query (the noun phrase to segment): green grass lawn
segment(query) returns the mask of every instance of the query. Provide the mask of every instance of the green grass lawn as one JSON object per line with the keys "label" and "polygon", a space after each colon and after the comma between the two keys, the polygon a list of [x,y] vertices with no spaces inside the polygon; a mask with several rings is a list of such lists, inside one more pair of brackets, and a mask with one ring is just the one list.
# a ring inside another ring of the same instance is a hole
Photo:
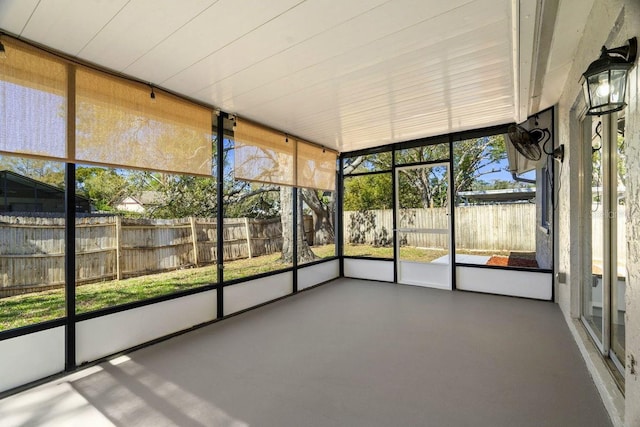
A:
{"label": "green grass lawn", "polygon": [[[346,244],[344,247],[344,256],[356,256],[393,259],[393,247],[376,247],[368,245]],[[447,254],[446,250],[419,248],[407,246],[400,247],[400,256],[402,260],[428,262]]]}
{"label": "green grass lawn", "polygon": [[[152,298],[217,282],[217,271],[216,264],[204,267],[190,268],[120,280],[115,280],[83,285],[76,288],[76,308],[78,314],[127,303]],[[52,290],[9,297],[0,299],[0,331],[33,324],[65,316],[65,307],[64,288]],[[225,262],[224,279],[228,281],[286,268],[291,266],[280,262],[280,253],[247,259]],[[321,259],[335,255],[335,245],[328,245],[311,248]]]}
{"label": "green grass lawn", "polygon": [[[115,280],[83,285],[76,288],[76,313],[83,313],[136,301],[144,300],[217,282],[217,273],[215,264],[203,267],[191,268],[121,280]],[[0,331],[28,325],[63,317],[65,313],[64,288],[0,299]],[[224,275],[225,282],[290,267],[280,261],[280,253],[247,259],[225,262]],[[393,258],[393,248],[349,244],[344,247],[344,255],[386,258]],[[428,262],[445,254],[443,250],[409,247],[401,247],[401,255],[404,260]],[[335,256],[335,245],[312,247],[313,252],[320,258]],[[464,251],[464,253],[485,254],[484,252]],[[485,253],[489,255],[498,255],[497,251]]]}
{"label": "green grass lawn", "polygon": [[379,247],[363,244],[345,244],[343,248],[343,252],[345,256],[359,256],[364,257],[387,258],[393,258],[393,247]]}

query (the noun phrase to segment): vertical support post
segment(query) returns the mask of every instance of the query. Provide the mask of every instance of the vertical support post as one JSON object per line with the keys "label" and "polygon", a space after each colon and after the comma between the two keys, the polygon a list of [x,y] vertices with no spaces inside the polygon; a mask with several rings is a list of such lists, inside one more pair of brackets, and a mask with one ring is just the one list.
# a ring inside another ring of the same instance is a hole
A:
{"label": "vertical support post", "polygon": [[194,264],[197,268],[198,266],[198,256],[199,258],[198,249],[198,239],[196,225],[196,218],[192,216],[189,217],[191,230],[193,249]]}
{"label": "vertical support post", "polygon": [[76,298],[76,287],[75,273],[76,269],[75,248],[75,182],[75,164],[67,162],[65,170],[65,304],[66,317],[65,334],[65,370],[68,371],[75,369],[76,365],[75,350],[76,352],[76,318],[75,314]]}
{"label": "vertical support post", "polygon": [[449,177],[448,194],[449,216],[449,232],[450,236],[449,243],[450,248],[449,252],[449,256],[451,267],[450,277],[452,290],[457,290],[456,277],[456,263],[455,261],[456,257],[455,224],[455,194],[452,193],[455,188],[454,166],[453,159],[454,159],[453,152],[453,136],[449,134],[449,162],[448,173]]}
{"label": "vertical support post", "polygon": [[293,214],[292,218],[293,218],[292,224],[293,228],[292,242],[293,246],[292,256],[293,270],[293,282],[292,289],[293,293],[297,293],[298,291],[297,271],[298,261],[298,251],[297,253],[298,245],[298,232],[299,222],[303,219],[298,215],[300,211],[298,204],[298,188],[293,186],[291,190],[293,193],[292,204]]}
{"label": "vertical support post", "polygon": [[122,221],[120,216],[115,216],[115,235],[116,257],[116,279],[121,281],[122,277],[122,266],[121,262],[122,258],[122,249],[121,251],[122,243],[122,237],[121,239],[122,231],[122,226],[121,221]]}
{"label": "vertical support post", "polygon": [[294,147],[294,187],[290,190],[293,192],[292,196],[293,219],[292,224],[293,228],[292,243],[292,258],[293,270],[292,293],[298,293],[298,279],[297,275],[298,269],[298,228],[302,220],[302,216],[299,217],[298,214],[301,210],[298,205],[298,172],[298,139],[293,139]]}
{"label": "vertical support post", "polygon": [[248,252],[248,258],[251,259],[252,257],[252,253],[251,236],[250,232],[249,221],[247,217],[244,218],[245,228],[246,237]]}
{"label": "vertical support post", "polygon": [[76,271],[76,244],[75,239],[76,235],[75,218],[76,214],[75,203],[75,186],[76,174],[75,163],[71,162],[75,160],[75,113],[76,107],[75,90],[76,70],[74,65],[70,64],[67,67],[67,105],[66,138],[66,150],[67,162],[65,166],[65,286],[65,310],[66,314],[65,335],[65,371],[70,371],[76,369],[76,281],[75,277]]}
{"label": "vertical support post", "polygon": [[219,112],[217,118],[216,155],[217,158],[215,164],[217,165],[216,176],[216,197],[217,201],[216,224],[216,232],[217,240],[216,244],[217,288],[217,306],[217,318],[220,319],[224,317],[224,289],[223,285],[224,279],[224,256],[223,237],[224,215],[223,193],[224,189],[223,183],[224,177],[224,120],[223,113]]}
{"label": "vertical support post", "polygon": [[398,245],[398,236],[399,234],[397,230],[397,210],[399,209],[397,196],[396,183],[397,179],[396,174],[396,148],[392,148],[391,174],[392,182],[391,181],[392,189],[392,200],[393,206],[392,213],[393,259],[393,282],[398,283],[399,248]]}
{"label": "vertical support post", "polygon": [[343,221],[344,217],[343,213],[344,191],[344,159],[341,154],[338,164],[337,196],[336,201],[337,205],[336,212],[336,218],[337,230],[335,243],[337,250],[337,255],[339,258],[339,277],[344,277],[344,249],[343,245],[344,239],[344,226]]}

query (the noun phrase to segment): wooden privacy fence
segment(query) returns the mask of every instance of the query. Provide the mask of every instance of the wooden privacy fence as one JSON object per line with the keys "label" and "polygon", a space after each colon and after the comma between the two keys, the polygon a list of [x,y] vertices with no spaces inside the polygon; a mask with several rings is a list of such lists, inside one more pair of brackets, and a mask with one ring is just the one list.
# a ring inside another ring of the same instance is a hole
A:
{"label": "wooden privacy fence", "polygon": [[[216,219],[190,218],[166,220],[145,220],[121,218],[116,216],[82,217],[76,220],[76,280],[78,284],[132,277],[187,267],[211,264],[217,260]],[[0,216],[0,298],[21,293],[58,287],[64,284],[65,232],[64,219],[56,217]],[[224,260],[247,258],[279,252],[282,247],[282,231],[280,219],[260,220],[244,218],[224,219],[223,233],[224,241]]]}
{"label": "wooden privacy fence", "polygon": [[[536,251],[536,205],[527,203],[515,204],[464,206],[455,208],[456,247],[461,249],[490,250]],[[344,211],[345,237],[347,242],[380,245],[391,245],[393,236],[393,210],[371,210],[362,212]],[[435,208],[431,209],[403,209],[398,216],[398,228],[439,229],[447,228],[449,218],[447,208]],[[400,233],[401,245],[432,248],[445,247],[447,243],[446,235],[431,233],[410,233]]]}

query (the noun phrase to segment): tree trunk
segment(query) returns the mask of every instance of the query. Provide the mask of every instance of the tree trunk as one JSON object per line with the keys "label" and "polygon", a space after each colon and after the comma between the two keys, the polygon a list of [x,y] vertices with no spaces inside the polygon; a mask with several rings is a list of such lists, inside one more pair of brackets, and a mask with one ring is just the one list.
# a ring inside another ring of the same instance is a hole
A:
{"label": "tree trunk", "polygon": [[[281,218],[283,240],[281,261],[288,264],[293,264],[293,229],[292,225],[293,221],[293,194],[291,188],[282,186],[280,190]],[[298,203],[296,209],[298,221],[296,221],[297,233],[297,247],[298,263],[304,263],[317,259],[316,255],[312,252],[308,244],[304,238],[304,230],[302,212],[302,204]],[[295,190],[298,191],[299,201],[301,200],[300,190]]]}
{"label": "tree trunk", "polygon": [[333,192],[331,199],[327,205],[323,204],[316,190],[303,189],[302,194],[305,202],[312,212],[314,225],[314,244],[322,245],[333,244],[335,240],[334,218],[335,214],[335,201],[333,198]]}

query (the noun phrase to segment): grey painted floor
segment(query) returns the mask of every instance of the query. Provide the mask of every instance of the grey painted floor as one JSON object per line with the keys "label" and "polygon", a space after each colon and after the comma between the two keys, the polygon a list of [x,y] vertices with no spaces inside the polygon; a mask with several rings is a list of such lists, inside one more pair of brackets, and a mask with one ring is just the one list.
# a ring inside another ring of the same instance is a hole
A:
{"label": "grey painted floor", "polygon": [[512,298],[343,279],[146,348],[64,380],[0,401],[0,410],[7,425],[228,426],[545,426],[580,427],[612,425],[556,304]]}

